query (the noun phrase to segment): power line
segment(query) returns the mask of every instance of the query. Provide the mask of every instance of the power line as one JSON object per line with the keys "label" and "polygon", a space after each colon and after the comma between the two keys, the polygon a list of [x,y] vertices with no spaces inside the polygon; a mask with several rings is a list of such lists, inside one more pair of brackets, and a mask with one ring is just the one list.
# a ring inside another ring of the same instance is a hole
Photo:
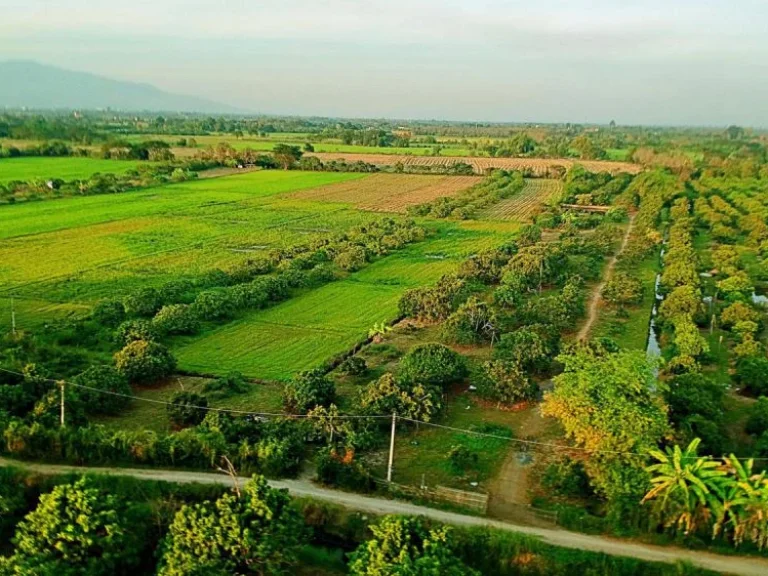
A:
{"label": "power line", "polygon": [[[455,432],[542,448],[564,451],[578,451],[592,455],[606,454],[616,456],[627,456],[648,459],[649,455],[644,453],[629,451],[599,450],[576,446],[572,446],[522,439],[483,432],[417,420],[403,416],[395,415],[396,420]],[[255,412],[226,408],[218,408],[194,405],[185,405],[185,408],[195,409],[204,411],[234,414],[245,416],[298,418],[320,418],[321,416],[302,414]],[[168,406],[174,406],[172,402],[158,400],[101,389],[68,381],[51,379],[45,381],[55,384],[63,383],[69,386],[88,390],[94,392],[149,403]],[[393,414],[383,415],[368,415],[338,414],[331,419],[360,420],[373,419],[378,420],[391,419]],[[680,456],[684,459],[697,459],[720,460],[723,456],[704,455],[698,456]],[[741,460],[768,461],[768,457],[736,456]],[[22,377],[26,376],[22,373],[0,367],[0,371]]]}

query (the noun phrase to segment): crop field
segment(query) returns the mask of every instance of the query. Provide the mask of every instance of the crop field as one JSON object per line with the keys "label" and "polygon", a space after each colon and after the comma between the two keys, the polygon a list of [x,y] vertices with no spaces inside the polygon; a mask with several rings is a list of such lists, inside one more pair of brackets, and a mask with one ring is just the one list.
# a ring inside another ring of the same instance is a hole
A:
{"label": "crop field", "polygon": [[121,174],[129,171],[146,162],[136,161],[110,160],[91,158],[72,157],[52,158],[42,157],[0,158],[0,185],[15,181],[27,181],[35,179],[61,179],[66,181],[89,178],[96,173],[108,173]]}
{"label": "crop field", "polygon": [[[249,253],[309,240],[330,230],[345,229],[370,217],[358,211],[337,208],[329,209],[320,204],[277,199],[281,193],[365,177],[360,175],[288,172],[257,172],[239,176],[180,184],[111,196],[93,196],[5,206],[0,211],[0,297],[16,297],[18,307],[26,300],[23,319],[32,322],[45,320],[52,304],[68,304],[79,310],[101,298],[119,296],[139,286],[156,285],[174,278],[193,278],[209,270],[226,266],[246,257]],[[9,315],[2,313],[0,323],[5,327],[9,322]]]}
{"label": "crop field", "polygon": [[195,338],[179,338],[173,348],[183,370],[205,374],[220,374],[235,370],[252,377],[270,380],[286,380],[299,371],[314,367],[348,350],[366,337],[368,331],[375,323],[393,321],[397,316],[397,303],[404,289],[432,284],[444,274],[455,271],[460,261],[468,255],[484,248],[497,245],[513,235],[518,227],[500,222],[498,226],[472,226],[463,224],[441,223],[432,227],[432,234],[427,240],[374,263],[344,280],[327,285],[266,310],[253,312],[232,323]]}
{"label": "crop field", "polygon": [[635,174],[640,172],[642,168],[640,165],[623,162],[558,159],[528,158],[504,158],[445,156],[433,156],[382,154],[367,154],[323,153],[315,152],[306,155],[315,156],[324,162],[335,160],[343,160],[347,162],[353,162],[362,161],[377,165],[392,165],[400,162],[406,165],[435,166],[446,166],[459,162],[469,164],[478,173],[484,173],[487,169],[496,168],[529,171],[537,175],[546,176],[553,169],[569,169],[578,163],[589,171],[617,173],[622,172]]}
{"label": "crop field", "polygon": [[393,174],[377,174],[368,177],[361,181],[350,181],[295,193],[290,196],[297,199],[332,203],[332,202],[348,204],[363,210],[404,213],[408,207],[431,201],[439,197],[452,196],[480,182],[482,178],[462,176],[440,176]]}
{"label": "crop field", "polygon": [[527,220],[538,211],[540,207],[550,199],[562,192],[563,184],[561,180],[547,179],[526,179],[524,189],[518,194],[510,198],[503,200],[490,208],[481,215],[487,218],[503,220],[518,220],[523,221]]}

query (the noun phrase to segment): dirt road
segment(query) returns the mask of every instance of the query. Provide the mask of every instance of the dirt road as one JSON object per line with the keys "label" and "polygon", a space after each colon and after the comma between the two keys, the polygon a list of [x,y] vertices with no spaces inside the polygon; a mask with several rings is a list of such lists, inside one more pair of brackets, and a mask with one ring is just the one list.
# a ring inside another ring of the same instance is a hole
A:
{"label": "dirt road", "polygon": [[[526,534],[539,538],[544,542],[555,546],[606,553],[611,555],[631,557],[647,561],[671,563],[686,561],[696,566],[723,573],[747,576],[763,576],[768,574],[768,559],[734,556],[725,556],[671,547],[652,546],[599,536],[592,536],[562,530],[521,526],[480,517],[468,516],[411,504],[403,501],[384,499],[337,491],[316,486],[304,480],[269,481],[273,487],[287,489],[294,495],[314,498],[372,514],[400,514],[425,516],[447,524],[467,526],[484,526]],[[80,473],[94,473],[129,476],[141,479],[186,483],[230,484],[230,477],[218,474],[164,470],[84,467],[38,464],[15,461],[0,458],[0,466],[12,466],[43,474]]]}
{"label": "dirt road", "polygon": [[619,249],[610,260],[603,276],[601,283],[593,290],[588,310],[588,316],[586,321],[577,335],[577,341],[582,341],[587,339],[599,313],[599,307],[601,299],[601,293],[606,283],[612,277],[618,258],[627,246],[634,224],[635,215],[633,214],[630,218],[629,224]]}

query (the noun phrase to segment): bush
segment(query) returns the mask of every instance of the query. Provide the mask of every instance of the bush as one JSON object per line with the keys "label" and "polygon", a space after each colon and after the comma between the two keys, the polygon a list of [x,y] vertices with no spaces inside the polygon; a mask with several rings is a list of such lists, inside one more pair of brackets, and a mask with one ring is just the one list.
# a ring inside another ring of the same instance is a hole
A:
{"label": "bush", "polygon": [[153,327],[160,333],[165,334],[194,334],[200,329],[200,322],[192,307],[185,304],[173,304],[162,307],[152,320]]}
{"label": "bush", "polygon": [[120,324],[125,319],[126,311],[122,302],[115,300],[104,300],[97,303],[94,307],[92,313],[92,318],[97,322],[102,325],[110,327],[114,327]]}
{"label": "bush", "polygon": [[208,382],[204,386],[203,391],[213,397],[222,398],[226,398],[230,396],[247,392],[249,388],[249,384],[241,373],[237,372],[231,372],[223,377],[217,378]]}
{"label": "bush", "polygon": [[536,398],[539,392],[538,385],[529,379],[519,366],[510,362],[496,360],[484,363],[481,376],[477,380],[478,393],[485,398],[504,404],[511,404]]}
{"label": "bush", "polygon": [[229,293],[216,291],[206,291],[198,294],[192,306],[194,311],[201,319],[210,321],[230,318],[234,316],[236,311],[234,300]]}
{"label": "bush", "polygon": [[337,255],[334,259],[334,264],[343,270],[353,272],[358,270],[365,266],[366,260],[367,259],[365,249],[359,246],[355,246]]}
{"label": "bush", "polygon": [[545,370],[549,365],[554,355],[555,351],[547,339],[540,326],[533,325],[521,327],[513,332],[502,335],[493,352],[494,358],[514,363],[524,370]]}
{"label": "bush", "polygon": [[286,385],[283,395],[284,405],[287,412],[297,414],[303,414],[319,405],[327,407],[335,401],[335,385],[320,368],[303,372],[294,377],[292,381]]}
{"label": "bush", "polygon": [[375,484],[371,475],[362,465],[353,459],[353,452],[347,452],[343,457],[337,454],[335,450],[330,447],[320,452],[317,457],[316,466],[317,478],[322,484],[363,492],[372,492],[375,488]]}
{"label": "bush", "polygon": [[563,458],[548,465],[542,476],[541,483],[546,490],[554,495],[570,498],[588,498],[593,496],[588,477],[582,463],[567,457]]}
{"label": "bush", "polygon": [[465,360],[462,356],[444,345],[436,343],[427,343],[413,348],[401,360],[399,368],[399,378],[405,382],[439,386],[441,387],[464,378],[467,374],[467,368]]}
{"label": "bush", "polygon": [[115,333],[114,341],[119,345],[124,346],[138,340],[149,341],[154,341],[158,339],[158,333],[153,324],[147,320],[140,319],[138,320],[128,320],[119,325]]}
{"label": "bush", "polygon": [[121,396],[100,392],[98,390],[131,396],[132,392],[127,379],[114,368],[109,366],[94,366],[74,377],[72,382],[77,385],[97,389],[93,390],[76,388],[77,393],[81,399],[87,412],[91,414],[116,414],[128,405],[131,399]]}
{"label": "bush", "polygon": [[451,468],[455,474],[462,474],[477,466],[479,459],[479,455],[463,445],[455,445],[451,447],[447,456],[448,461]]}
{"label": "bush", "polygon": [[450,316],[443,325],[441,333],[443,338],[449,342],[466,345],[479,343],[492,340],[496,332],[497,326],[496,317],[491,307],[472,296]]}
{"label": "bush", "polygon": [[125,297],[123,303],[126,311],[129,315],[136,316],[151,317],[159,310],[162,305],[162,301],[159,291],[153,288],[142,288],[131,294]]}
{"label": "bush", "polygon": [[115,364],[118,372],[131,382],[140,383],[153,383],[170,375],[176,369],[176,361],[167,348],[159,344],[142,340],[137,340],[126,345],[122,350],[115,354]]}
{"label": "bush", "polygon": [[179,428],[184,428],[198,425],[204,420],[207,413],[208,401],[206,397],[193,392],[182,391],[174,394],[171,400],[171,404],[167,405],[167,412],[170,420],[174,427]]}
{"label": "bush", "polygon": [[749,434],[759,436],[768,431],[768,397],[761,396],[755,404],[750,409],[748,419],[745,426],[745,431]]}
{"label": "bush", "polygon": [[736,383],[744,387],[747,392],[757,395],[768,395],[768,358],[760,357],[748,357],[739,361],[736,367],[736,371],[733,377]]}
{"label": "bush", "polygon": [[364,359],[354,355],[347,358],[339,365],[338,370],[342,375],[359,376],[365,374],[368,369],[367,365]]}

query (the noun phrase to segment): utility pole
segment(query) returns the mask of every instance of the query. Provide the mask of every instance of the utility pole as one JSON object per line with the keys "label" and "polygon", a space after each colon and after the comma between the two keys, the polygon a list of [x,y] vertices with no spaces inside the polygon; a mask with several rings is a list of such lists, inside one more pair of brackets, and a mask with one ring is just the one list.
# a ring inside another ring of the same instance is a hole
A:
{"label": "utility pole", "polygon": [[59,382],[60,388],[60,426],[63,428],[65,425],[65,385],[64,381]]}
{"label": "utility pole", "polygon": [[394,458],[395,437],[396,427],[396,412],[393,412],[392,417],[391,435],[389,456],[387,476],[387,482],[391,483],[392,479],[393,464]]}

